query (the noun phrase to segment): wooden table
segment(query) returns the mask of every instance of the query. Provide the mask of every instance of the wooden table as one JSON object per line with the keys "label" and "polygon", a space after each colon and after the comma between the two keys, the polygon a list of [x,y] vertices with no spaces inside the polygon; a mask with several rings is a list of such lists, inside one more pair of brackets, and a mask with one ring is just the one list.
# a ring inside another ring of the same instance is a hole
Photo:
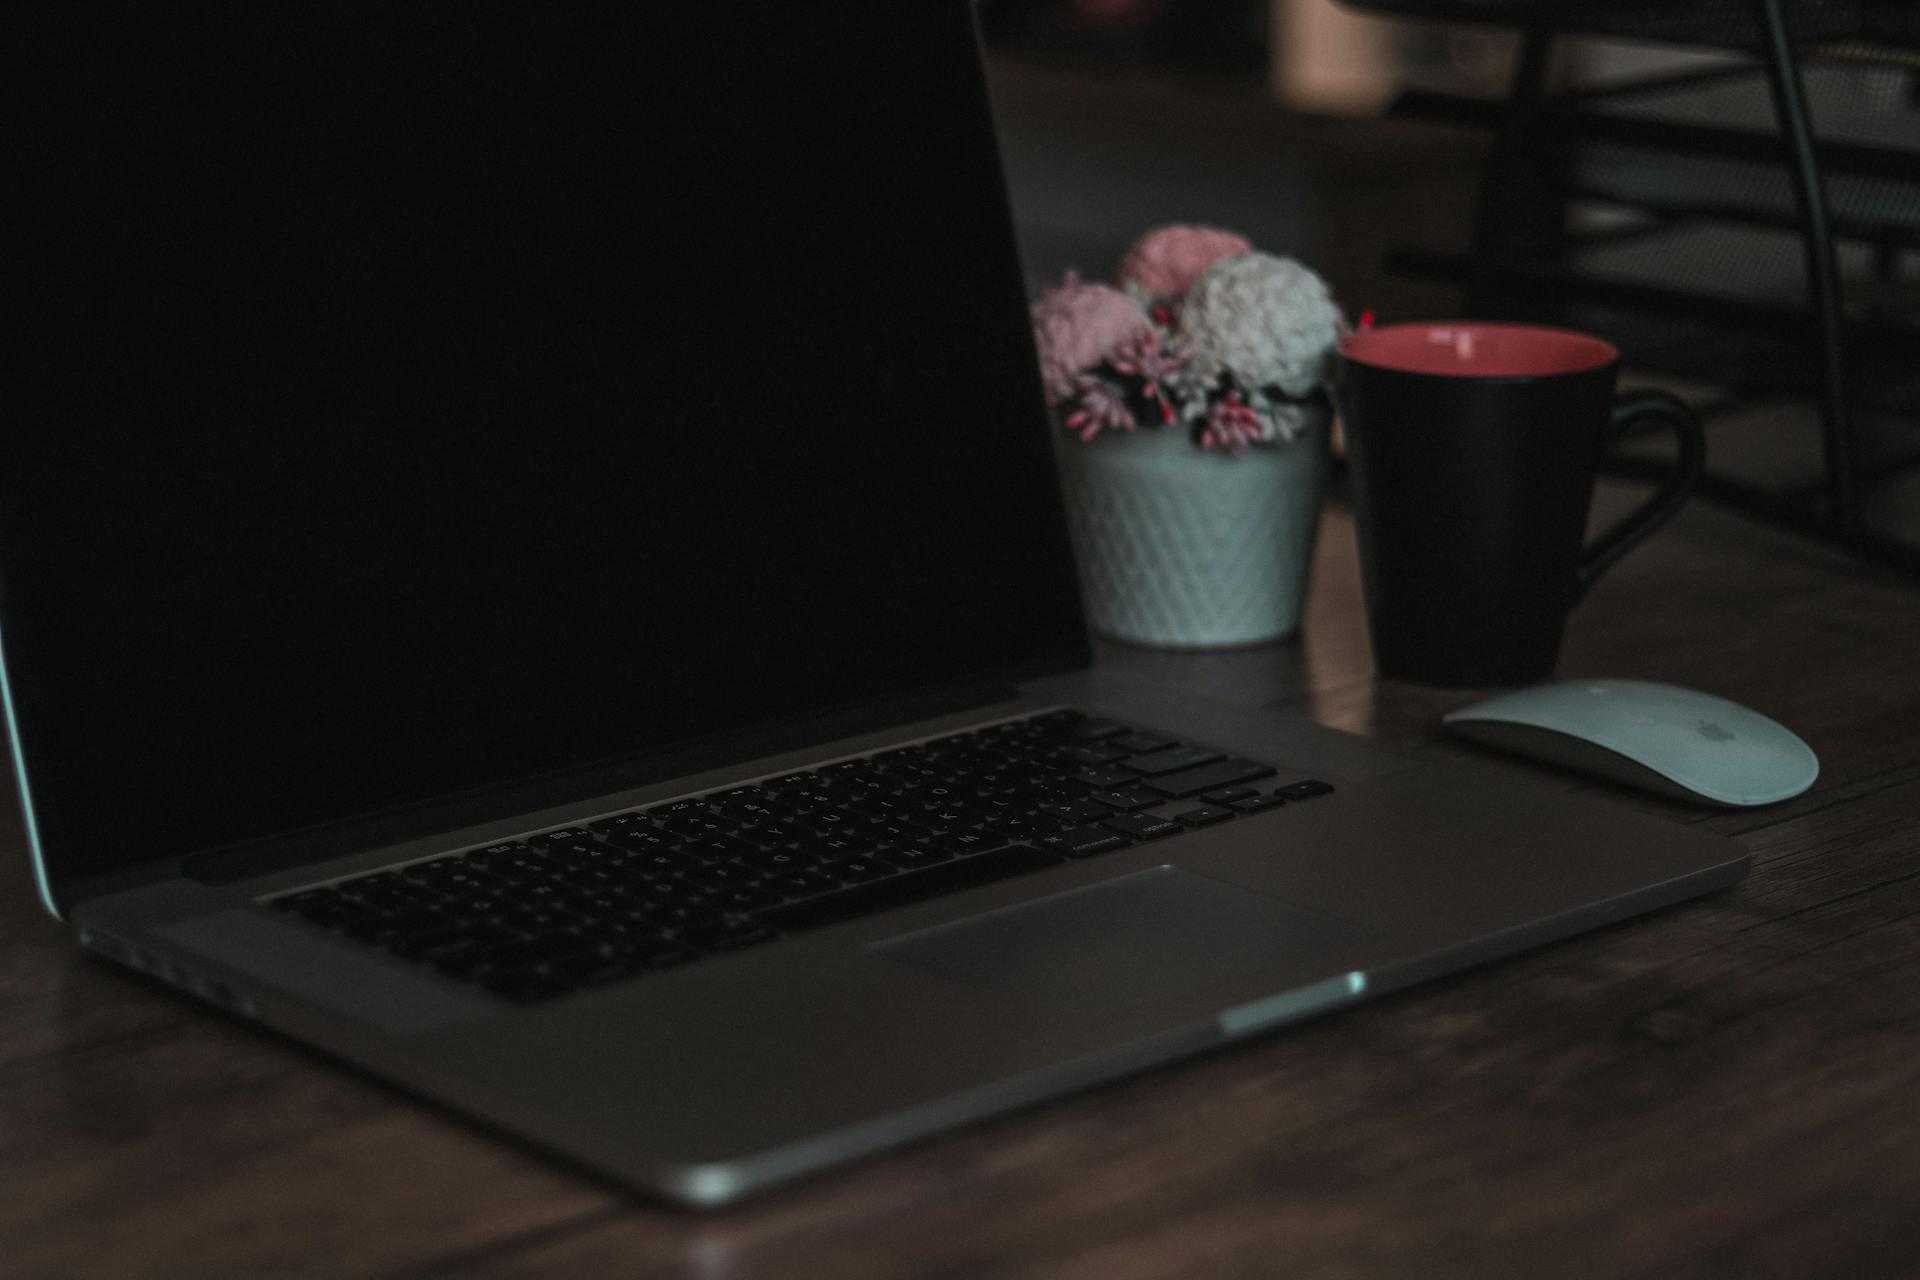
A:
{"label": "wooden table", "polygon": [[[14,817],[0,871],[0,1267],[5,1276],[404,1276],[983,1277],[1658,1276],[1920,1276],[1920,594],[1698,506],[1604,580],[1575,616],[1562,671],[1662,679],[1730,695],[1797,728],[1824,761],[1813,792],[1764,811],[1713,813],[1614,791],[1617,801],[1733,834],[1754,853],[1754,874],[1737,889],[1377,1002],[1267,1039],[863,1163],[724,1213],[702,1216],[635,1202],[280,1043],[82,959],[35,903]],[[1437,716],[1470,697],[1372,678],[1348,515],[1330,509],[1303,641],[1289,646],[1187,657],[1109,648],[1104,660],[1425,751],[1470,754],[1436,736]],[[1575,789],[1599,790],[1516,763],[1492,763]]]}

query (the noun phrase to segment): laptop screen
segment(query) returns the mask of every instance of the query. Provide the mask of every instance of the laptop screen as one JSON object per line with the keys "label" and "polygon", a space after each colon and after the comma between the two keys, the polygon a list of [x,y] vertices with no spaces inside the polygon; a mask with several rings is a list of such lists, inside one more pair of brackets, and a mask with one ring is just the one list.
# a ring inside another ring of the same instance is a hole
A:
{"label": "laptop screen", "polygon": [[17,272],[9,301],[34,332],[13,354],[0,456],[0,616],[13,714],[43,856],[63,879],[290,831],[813,713],[1071,665],[1085,644],[969,5],[881,0],[735,11],[718,5],[250,2],[225,6],[41,6],[9,26],[4,81],[10,117],[29,123],[9,165]]}

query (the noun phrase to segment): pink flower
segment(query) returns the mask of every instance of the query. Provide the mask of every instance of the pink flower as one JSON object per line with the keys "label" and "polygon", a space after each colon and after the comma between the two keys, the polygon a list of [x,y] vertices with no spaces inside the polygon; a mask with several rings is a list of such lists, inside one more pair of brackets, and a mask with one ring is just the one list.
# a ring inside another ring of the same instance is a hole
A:
{"label": "pink flower", "polygon": [[1076,273],[1069,272],[1059,287],[1046,291],[1032,310],[1035,337],[1048,404],[1056,404],[1070,397],[1075,389],[1075,376],[1094,368],[1120,344],[1151,328],[1151,321],[1137,303],[1120,290],[1105,285],[1082,283]]}
{"label": "pink flower", "polygon": [[1121,389],[1108,381],[1091,374],[1080,374],[1073,381],[1073,390],[1080,407],[1065,420],[1066,428],[1077,432],[1083,442],[1091,442],[1101,430],[1133,432],[1137,423]]}
{"label": "pink flower", "polygon": [[1156,299],[1178,298],[1206,268],[1219,258],[1250,252],[1252,244],[1238,233],[1204,226],[1172,225],[1149,231],[1127,253],[1116,276],[1121,287],[1131,286]]}
{"label": "pink flower", "polygon": [[1236,456],[1241,455],[1249,444],[1262,443],[1265,433],[1260,414],[1247,404],[1239,391],[1230,391],[1215,404],[1199,439],[1199,446],[1204,450],[1226,449]]}

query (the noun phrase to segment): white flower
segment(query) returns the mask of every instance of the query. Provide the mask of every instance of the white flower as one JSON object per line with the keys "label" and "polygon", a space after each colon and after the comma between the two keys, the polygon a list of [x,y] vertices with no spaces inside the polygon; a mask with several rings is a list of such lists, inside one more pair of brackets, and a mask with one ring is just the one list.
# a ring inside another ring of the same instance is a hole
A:
{"label": "white flower", "polygon": [[[1180,333],[1196,350],[1194,377],[1212,383],[1223,369],[1249,394],[1249,402],[1266,412],[1272,404],[1269,390],[1289,399],[1305,397],[1323,384],[1327,361],[1337,338],[1342,317],[1323,279],[1295,260],[1256,251],[1215,260],[1195,281],[1184,302],[1179,319]],[[1282,437],[1296,433],[1299,427],[1279,424]]]}

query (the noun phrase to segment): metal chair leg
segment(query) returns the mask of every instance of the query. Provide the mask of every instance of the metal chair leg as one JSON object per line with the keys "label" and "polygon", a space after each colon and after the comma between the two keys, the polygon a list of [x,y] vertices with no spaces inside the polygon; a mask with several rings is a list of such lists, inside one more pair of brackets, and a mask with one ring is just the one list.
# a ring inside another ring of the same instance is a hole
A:
{"label": "metal chair leg", "polygon": [[1542,147],[1540,112],[1555,31],[1550,19],[1536,18],[1528,26],[1509,86],[1503,117],[1490,149],[1479,186],[1470,243],[1469,274],[1462,306],[1466,315],[1508,319],[1515,300],[1500,271],[1506,264],[1531,257],[1542,249],[1543,224],[1550,223],[1556,232],[1564,224],[1566,195],[1563,182],[1552,170],[1562,163],[1561,148]]}
{"label": "metal chair leg", "polygon": [[1824,185],[1818,165],[1798,61],[1788,33],[1781,0],[1754,0],[1764,39],[1764,58],[1777,118],[1788,149],[1791,176],[1801,223],[1808,281],[1808,300],[1816,321],[1819,344],[1817,399],[1827,476],[1828,518],[1843,541],[1858,535],[1860,522],[1842,326],[1843,298]]}

